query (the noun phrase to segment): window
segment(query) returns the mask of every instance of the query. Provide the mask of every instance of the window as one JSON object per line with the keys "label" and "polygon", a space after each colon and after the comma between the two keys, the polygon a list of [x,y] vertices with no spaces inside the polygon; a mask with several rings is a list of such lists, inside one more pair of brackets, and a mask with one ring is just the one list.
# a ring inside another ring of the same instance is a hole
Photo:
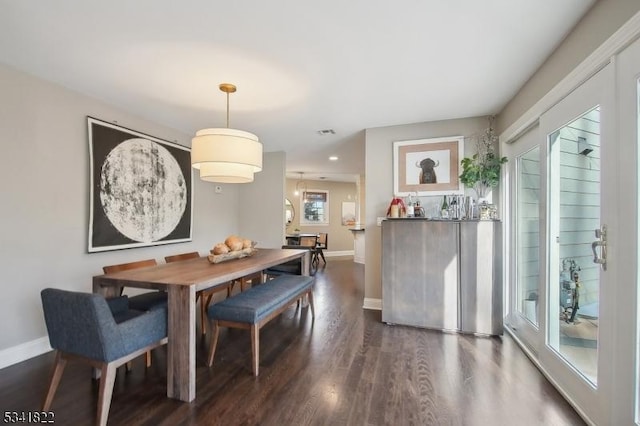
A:
{"label": "window", "polygon": [[540,219],[539,215],[540,205],[540,146],[535,147],[517,157],[516,169],[517,173],[516,182],[517,193],[516,194],[515,226],[516,250],[515,254],[517,279],[515,283],[518,300],[516,307],[532,324],[538,327],[539,285],[540,280],[539,273],[539,263]]}
{"label": "window", "polygon": [[302,225],[329,225],[329,195],[328,191],[320,190],[310,190],[303,192],[301,200],[301,207],[300,209],[302,213],[300,223]]}

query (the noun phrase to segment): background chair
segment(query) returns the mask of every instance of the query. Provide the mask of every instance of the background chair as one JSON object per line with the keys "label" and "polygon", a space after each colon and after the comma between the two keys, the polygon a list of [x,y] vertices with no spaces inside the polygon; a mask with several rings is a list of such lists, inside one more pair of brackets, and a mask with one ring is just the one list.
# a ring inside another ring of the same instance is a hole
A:
{"label": "background chair", "polygon": [[[226,290],[227,292],[227,297],[230,297],[232,288],[234,283],[230,281],[228,284],[214,288],[200,291],[196,293],[196,302],[199,298],[200,302],[201,335],[206,335],[207,322],[206,312],[210,304],[215,293]],[[193,259],[201,257],[198,252],[189,252],[175,255],[167,256],[165,258],[166,263],[169,263]]]}
{"label": "background chair", "polygon": [[299,237],[297,236],[288,236],[286,237],[287,245],[298,245],[299,239]]}
{"label": "background chair", "polygon": [[317,235],[313,236],[300,236],[300,246],[302,247],[309,248],[311,252],[311,265],[314,270],[316,269],[319,263],[318,253],[317,249],[318,239]]}
{"label": "background chair", "polygon": [[318,233],[316,248],[317,255],[318,255],[322,258],[323,264],[327,265],[326,264],[326,260],[323,251],[328,249],[328,233]]}
{"label": "background chair", "polygon": [[186,252],[188,253],[183,253],[174,255],[166,256],[164,257],[166,263],[170,263],[180,261],[194,259],[199,258],[200,256],[198,252]]}
{"label": "background chair", "polygon": [[[166,306],[168,298],[166,292],[162,291],[153,291],[134,296],[129,297],[129,306],[133,309],[144,311],[162,306]],[[108,274],[146,267],[154,266],[158,265],[155,259],[144,260],[107,266],[103,266],[103,273]],[[122,294],[123,289],[121,289]]]}
{"label": "background chair", "polygon": [[42,290],[41,295],[45,320],[51,347],[56,350],[55,364],[52,372],[48,389],[43,405],[43,411],[49,411],[67,361],[78,360],[89,364],[101,371],[96,424],[106,425],[109,411],[117,367],[154,348],[167,343],[167,309],[156,309],[145,312],[129,309],[127,296],[122,296],[107,300],[99,294],[74,292],[49,288]]}

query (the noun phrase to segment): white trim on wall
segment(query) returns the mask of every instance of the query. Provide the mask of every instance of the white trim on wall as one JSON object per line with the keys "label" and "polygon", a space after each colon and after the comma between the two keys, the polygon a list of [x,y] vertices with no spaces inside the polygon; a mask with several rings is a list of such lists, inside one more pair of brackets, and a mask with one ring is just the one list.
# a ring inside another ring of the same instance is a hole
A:
{"label": "white trim on wall", "polygon": [[381,311],[382,309],[382,300],[380,299],[368,298],[364,298],[363,310],[364,309],[377,310]]}
{"label": "white trim on wall", "polygon": [[40,338],[14,346],[0,351],[0,369],[4,368],[43,354],[52,350],[50,345],[48,335]]}
{"label": "white trim on wall", "polygon": [[349,256],[354,256],[354,250],[346,250],[342,251],[324,251],[325,258],[326,257],[330,257]]}

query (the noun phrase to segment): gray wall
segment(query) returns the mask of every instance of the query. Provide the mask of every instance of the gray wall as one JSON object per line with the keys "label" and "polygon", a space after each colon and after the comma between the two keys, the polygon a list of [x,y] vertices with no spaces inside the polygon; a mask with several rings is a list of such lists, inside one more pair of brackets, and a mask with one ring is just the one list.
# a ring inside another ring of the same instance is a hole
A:
{"label": "gray wall", "polygon": [[[102,266],[149,258],[161,261],[165,255],[196,250],[205,255],[213,245],[232,233],[242,233],[252,238],[271,242],[280,240],[280,231],[270,234],[256,232],[275,215],[282,217],[282,203],[269,203],[273,196],[282,198],[284,183],[283,154],[265,155],[265,171],[256,174],[256,182],[245,186],[222,184],[223,193],[214,194],[214,184],[202,182],[194,173],[193,242],[100,253],[87,254],[89,189],[88,185],[89,161],[86,115],[92,116],[161,138],[190,146],[192,136],[156,124],[88,97],[0,65],[0,130],[2,153],[0,157],[0,190],[2,197],[0,224],[0,260],[3,272],[0,281],[4,300],[0,311],[0,351],[46,336],[39,293],[41,289],[49,286],[81,291],[91,291],[91,277],[101,273]],[[280,189],[262,199],[251,190],[252,185],[260,188],[279,184]],[[239,201],[251,196],[260,206]],[[258,221],[251,210],[263,212]]]}
{"label": "gray wall", "polygon": [[598,0],[565,39],[499,114],[497,121],[498,134],[503,131],[512,124],[528,110],[614,33],[627,21],[640,10],[640,0]]}
{"label": "gray wall", "polygon": [[284,206],[281,201],[284,197],[286,156],[284,152],[264,153],[263,162],[263,170],[255,175],[253,183],[248,185],[239,185],[240,191],[241,204],[237,208],[240,219],[240,232],[242,236],[258,242],[258,247],[269,248],[280,247],[284,236]]}
{"label": "gray wall", "polygon": [[[365,277],[365,299],[381,299],[381,228],[376,225],[376,218],[384,216],[393,195],[393,142],[398,141],[463,135],[465,139],[465,157],[475,153],[475,145],[474,141],[488,125],[487,117],[469,118],[368,129],[366,130],[365,151],[366,181],[365,185],[366,201],[365,207],[366,217],[364,225],[366,230]],[[426,209],[432,208],[441,202],[442,197],[421,197],[421,201]]]}

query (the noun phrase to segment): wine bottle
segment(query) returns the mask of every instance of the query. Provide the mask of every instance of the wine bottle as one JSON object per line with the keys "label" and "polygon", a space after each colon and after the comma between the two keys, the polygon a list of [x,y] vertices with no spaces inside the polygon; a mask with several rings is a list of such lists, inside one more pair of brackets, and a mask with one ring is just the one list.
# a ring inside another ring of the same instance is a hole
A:
{"label": "wine bottle", "polygon": [[447,201],[447,195],[443,196],[443,202],[441,208],[441,218],[444,219],[448,219],[449,217],[449,207]]}

